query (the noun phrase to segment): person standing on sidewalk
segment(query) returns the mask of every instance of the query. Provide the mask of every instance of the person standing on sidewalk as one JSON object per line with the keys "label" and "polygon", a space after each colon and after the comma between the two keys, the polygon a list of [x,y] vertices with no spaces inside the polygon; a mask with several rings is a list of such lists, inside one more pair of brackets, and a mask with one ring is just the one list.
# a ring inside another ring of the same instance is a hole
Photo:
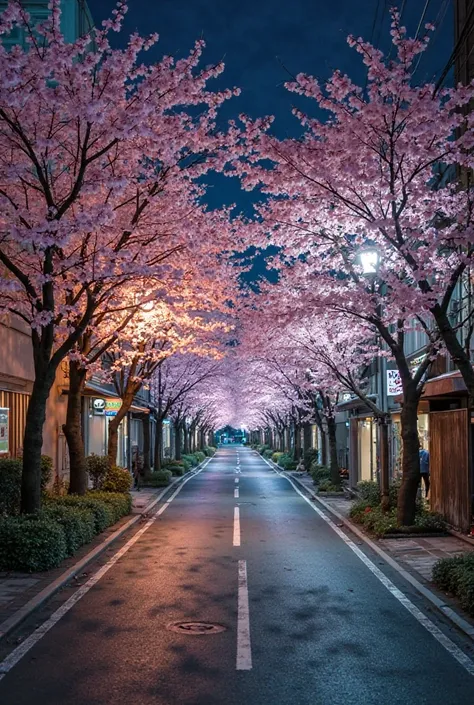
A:
{"label": "person standing on sidewalk", "polygon": [[421,448],[419,453],[420,463],[420,472],[422,480],[424,484],[425,490],[425,498],[428,499],[430,484],[429,456],[429,452],[425,448]]}

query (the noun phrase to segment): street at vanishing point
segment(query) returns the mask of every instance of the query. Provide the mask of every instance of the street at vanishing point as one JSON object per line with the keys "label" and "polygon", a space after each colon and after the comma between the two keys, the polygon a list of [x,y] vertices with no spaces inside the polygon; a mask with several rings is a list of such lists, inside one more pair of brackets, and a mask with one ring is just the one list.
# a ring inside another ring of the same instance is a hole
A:
{"label": "street at vanishing point", "polygon": [[290,480],[274,471],[258,454],[244,447],[224,448],[163,499],[156,511],[92,568],[86,583],[62,591],[22,627],[27,637],[0,652],[0,702],[4,705],[86,705],[120,704],[199,705],[270,704],[332,705],[397,704],[457,705],[474,701],[474,646],[373,551],[332,520],[321,505],[308,499]]}

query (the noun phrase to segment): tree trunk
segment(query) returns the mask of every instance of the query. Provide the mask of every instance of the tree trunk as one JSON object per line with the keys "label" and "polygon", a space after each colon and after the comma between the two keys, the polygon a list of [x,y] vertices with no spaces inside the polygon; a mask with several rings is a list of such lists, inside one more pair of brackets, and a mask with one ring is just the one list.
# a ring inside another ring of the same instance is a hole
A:
{"label": "tree trunk", "polygon": [[110,465],[113,466],[117,464],[118,440],[118,429],[121,422],[127,415],[132,405],[135,392],[126,392],[122,400],[122,405],[118,411],[117,415],[111,418],[108,428],[108,456]]}
{"label": "tree trunk", "polygon": [[400,526],[410,526],[414,524],[417,492],[420,480],[419,453],[419,442],[417,424],[418,394],[409,388],[405,390],[401,416],[401,435],[403,443],[402,464],[402,483],[398,495],[397,520]]}
{"label": "tree trunk", "polygon": [[178,423],[174,423],[175,436],[174,440],[175,442],[175,460],[182,460],[182,452],[181,448],[182,440],[182,426],[181,421],[176,422]]}
{"label": "tree trunk", "polygon": [[155,437],[154,460],[154,471],[156,472],[162,470],[163,446],[163,419],[161,416],[157,416],[156,420]]}
{"label": "tree trunk", "polygon": [[62,426],[68,447],[70,467],[70,475],[69,494],[85,495],[88,487],[88,483],[82,427],[82,394],[84,389],[86,377],[86,370],[78,362],[71,360],[69,364],[69,388],[67,404],[66,423]]}
{"label": "tree trunk", "polygon": [[283,452],[284,452],[284,431],[282,430],[278,430],[278,451]]}
{"label": "tree trunk", "polygon": [[299,424],[294,423],[294,439],[293,458],[295,461],[299,461],[301,457],[301,428]]}
{"label": "tree trunk", "polygon": [[185,455],[190,454],[189,435],[189,433],[185,422],[183,422],[182,431],[183,431],[184,447],[184,453]]}
{"label": "tree trunk", "polygon": [[336,424],[334,417],[330,416],[327,419],[328,436],[329,444],[329,461],[331,481],[334,485],[339,486],[341,482],[337,453]]}
{"label": "tree trunk", "polygon": [[321,443],[321,447],[320,451],[321,457],[321,461],[320,461],[322,465],[326,465],[328,461],[327,444],[327,437],[326,433],[323,428],[320,429]]}
{"label": "tree trunk", "polygon": [[304,424],[303,433],[303,456],[305,455],[307,451],[311,448],[311,426],[308,422]]}
{"label": "tree trunk", "polygon": [[56,369],[48,365],[42,374],[35,370],[35,379],[27,410],[23,446],[23,464],[21,486],[21,513],[35,513],[40,511],[41,507],[41,457],[43,442],[43,428],[46,416],[46,406],[50,391],[54,382]]}
{"label": "tree trunk", "polygon": [[149,414],[144,414],[143,419],[143,437],[144,441],[143,460],[143,473],[147,474],[151,472],[151,445],[150,422],[150,418]]}
{"label": "tree trunk", "polygon": [[290,453],[291,449],[291,431],[289,425],[285,427],[285,433],[284,452],[289,453]]}

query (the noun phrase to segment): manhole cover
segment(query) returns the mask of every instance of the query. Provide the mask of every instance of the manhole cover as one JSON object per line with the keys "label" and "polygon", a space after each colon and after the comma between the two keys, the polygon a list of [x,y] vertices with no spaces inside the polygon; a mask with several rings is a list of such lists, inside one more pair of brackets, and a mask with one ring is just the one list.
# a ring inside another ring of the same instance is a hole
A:
{"label": "manhole cover", "polygon": [[193,635],[200,635],[220,633],[227,629],[222,625],[214,623],[209,623],[193,621],[187,621],[185,622],[176,622],[167,625],[167,629],[177,633]]}

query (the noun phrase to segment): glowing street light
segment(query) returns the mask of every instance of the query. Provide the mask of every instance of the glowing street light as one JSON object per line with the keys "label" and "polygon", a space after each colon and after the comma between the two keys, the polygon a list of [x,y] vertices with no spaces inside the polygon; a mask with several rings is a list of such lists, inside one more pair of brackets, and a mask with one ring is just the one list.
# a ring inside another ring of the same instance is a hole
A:
{"label": "glowing street light", "polygon": [[368,248],[361,251],[359,255],[362,268],[364,275],[377,275],[379,267],[380,262],[380,258],[379,254],[377,250],[373,248]]}

